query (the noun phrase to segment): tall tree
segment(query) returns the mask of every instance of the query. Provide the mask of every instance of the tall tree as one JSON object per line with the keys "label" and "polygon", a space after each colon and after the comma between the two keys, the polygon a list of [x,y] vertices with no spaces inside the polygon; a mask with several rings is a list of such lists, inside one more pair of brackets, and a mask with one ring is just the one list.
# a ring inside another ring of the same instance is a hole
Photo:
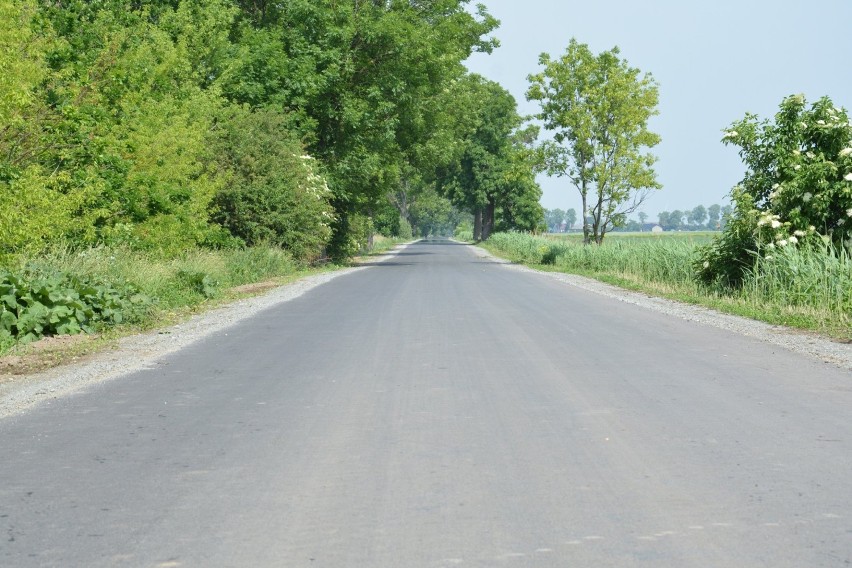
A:
{"label": "tall tree", "polygon": [[653,168],[656,158],[644,150],[656,145],[661,138],[647,129],[648,119],[657,113],[658,87],[652,76],[628,66],[617,48],[594,55],[587,45],[572,39],[564,55],[554,60],[547,53],[540,56],[539,62],[544,68],[542,72],[529,76],[528,100],[540,101],[541,111],[537,116],[553,134],[553,143],[542,145],[544,166],[548,174],[567,177],[580,193],[584,219],[592,219],[584,224],[584,241],[600,243],[607,232],[621,219],[638,208],[651,190],[661,188]]}
{"label": "tall tree", "polygon": [[669,215],[668,224],[668,228],[672,230],[676,230],[681,228],[683,224],[684,212],[676,209],[672,211]]}
{"label": "tall tree", "polygon": [[575,209],[571,208],[566,211],[566,219],[567,225],[569,229],[573,227],[576,222],[577,218],[577,213]]}
{"label": "tall tree", "polygon": [[708,218],[708,227],[713,230],[719,229],[719,223],[721,212],[721,208],[719,204],[714,204],[709,206],[707,210]]}
{"label": "tall tree", "polygon": [[565,221],[566,213],[562,210],[558,208],[551,210],[545,210],[545,221],[550,232],[556,233],[561,231],[561,224]]}
{"label": "tall tree", "polygon": [[453,136],[445,131],[443,95],[466,72],[462,63],[473,51],[490,51],[496,42],[486,36],[499,24],[481,8],[475,15],[465,9],[468,0],[361,2],[340,2],[329,0],[291,0],[287,2],[239,2],[243,10],[242,61],[224,82],[224,92],[234,100],[254,105],[277,104],[291,111],[311,151],[326,167],[336,213],[331,253],[339,257],[351,251],[350,217],[369,215],[386,196],[398,189],[409,164],[422,175],[454,155]]}
{"label": "tall tree", "polygon": [[533,153],[527,147],[536,134],[528,129],[520,129],[522,118],[518,115],[514,98],[500,85],[476,75],[472,75],[459,82],[468,96],[462,99],[475,120],[472,132],[462,141],[463,149],[461,159],[443,170],[439,179],[441,191],[459,207],[474,214],[474,239],[485,240],[497,226],[503,230],[513,228],[531,230],[536,228],[543,219],[542,209],[538,202],[541,190],[535,182]]}
{"label": "tall tree", "polygon": [[707,218],[707,212],[706,208],[702,205],[698,205],[689,212],[689,218],[690,224],[697,226],[702,226]]}

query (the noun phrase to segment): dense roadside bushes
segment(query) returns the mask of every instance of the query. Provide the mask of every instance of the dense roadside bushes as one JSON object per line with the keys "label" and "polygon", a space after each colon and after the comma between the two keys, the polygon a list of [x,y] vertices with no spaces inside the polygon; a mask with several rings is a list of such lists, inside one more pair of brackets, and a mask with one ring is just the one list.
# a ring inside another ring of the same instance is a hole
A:
{"label": "dense roadside bushes", "polygon": [[[754,273],[755,263],[766,268],[782,264],[795,271],[798,266],[810,266],[810,259],[832,256],[842,265],[848,261],[847,251],[852,247],[852,124],[846,109],[838,107],[826,96],[809,105],[803,95],[792,95],[783,100],[773,120],[761,120],[751,113],[733,124],[724,132],[723,143],[737,147],[747,169],[744,178],[732,191],[734,210],[721,238],[700,251],[695,266],[698,277],[705,283],[735,288],[748,285],[749,275]],[[800,254],[787,252],[787,248],[804,249]],[[844,279],[850,280],[851,273],[847,272]]]}
{"label": "dense roadside bushes", "polygon": [[[466,10],[467,0],[434,3],[294,1],[276,4],[205,0],[162,2],[0,0],[0,267],[34,255],[60,242],[79,248],[106,244],[173,257],[195,247],[230,248],[266,242],[283,248],[301,262],[328,256],[339,261],[363,248],[375,230],[374,220],[391,207],[403,221],[393,223],[400,232],[416,224],[411,212],[436,199],[449,211],[447,195],[436,195],[436,176],[457,164],[479,125],[461,115],[482,105],[462,62],[474,51],[490,51],[497,42],[488,36],[499,24],[484,9]],[[427,214],[417,232],[431,232],[435,219]],[[513,100],[505,115],[518,118]]]}

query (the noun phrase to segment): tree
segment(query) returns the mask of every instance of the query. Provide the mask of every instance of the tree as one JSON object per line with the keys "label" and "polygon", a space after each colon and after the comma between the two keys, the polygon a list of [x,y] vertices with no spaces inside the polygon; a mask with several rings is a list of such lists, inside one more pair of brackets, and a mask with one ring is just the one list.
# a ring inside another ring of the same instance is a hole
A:
{"label": "tree", "polygon": [[584,218],[592,217],[591,225],[584,223],[584,242],[602,242],[605,235],[618,221],[639,207],[651,190],[660,188],[653,166],[657,158],[644,150],[659,143],[660,137],[647,129],[648,119],[657,114],[658,86],[650,74],[641,75],[638,69],[629,67],[617,47],[594,56],[588,46],[572,39],[564,55],[555,60],[543,53],[538,62],[545,68],[542,72],[529,76],[528,100],[540,101],[541,111],[537,116],[553,134],[553,142],[542,145],[542,157],[545,170],[551,175],[566,176],[580,193]]}
{"label": "tree", "polygon": [[644,211],[640,211],[638,214],[640,224],[641,224],[643,227],[645,223],[648,217],[648,216]]}
{"label": "tree", "polygon": [[477,75],[471,75],[458,82],[457,88],[462,91],[459,101],[473,120],[472,130],[461,140],[462,150],[460,159],[444,168],[439,175],[439,190],[458,207],[474,214],[474,239],[485,240],[496,229],[535,230],[544,220],[542,209],[538,202],[542,192],[535,181],[534,154],[528,147],[535,136],[535,130],[521,128],[523,120],[518,114],[515,99],[501,85]]}
{"label": "tree", "polygon": [[275,105],[292,113],[311,154],[323,162],[334,198],[335,216],[330,252],[337,259],[352,253],[357,245],[355,232],[364,226],[362,217],[373,215],[387,195],[398,190],[409,165],[424,177],[460,156],[454,124],[448,120],[445,94],[467,73],[462,63],[474,51],[490,51],[497,42],[486,37],[499,23],[482,8],[474,14],[465,9],[465,0],[402,2],[337,2],[310,0],[290,0],[281,3],[239,1],[242,13],[240,56],[231,73],[223,78],[223,90],[230,99],[255,106]]}
{"label": "tree", "polygon": [[713,204],[707,209],[708,219],[708,227],[713,230],[717,230],[719,228],[719,224],[721,212],[721,207],[717,204]]}
{"label": "tree", "polygon": [[676,230],[680,229],[683,223],[684,212],[677,210],[673,210],[669,215],[667,228],[671,230]]}
{"label": "tree", "polygon": [[661,211],[658,215],[658,223],[663,229],[667,229],[669,226],[669,220],[671,213],[667,211]]}
{"label": "tree", "polygon": [[557,208],[552,210],[545,210],[545,221],[550,232],[557,233],[561,231],[561,224],[565,221],[566,213],[562,210]]}
{"label": "tree", "polygon": [[575,209],[571,208],[566,211],[566,220],[567,226],[570,230],[576,222],[577,218],[577,213]]}
{"label": "tree", "polygon": [[691,225],[698,227],[702,226],[707,218],[707,212],[706,208],[702,205],[697,205],[693,210],[689,212],[689,221]]}

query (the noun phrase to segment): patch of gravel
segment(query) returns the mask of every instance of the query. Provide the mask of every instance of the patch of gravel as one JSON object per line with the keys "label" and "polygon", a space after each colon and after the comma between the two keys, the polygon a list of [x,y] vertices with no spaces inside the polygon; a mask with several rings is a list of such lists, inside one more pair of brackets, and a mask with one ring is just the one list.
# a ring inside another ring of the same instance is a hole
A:
{"label": "patch of gravel", "polygon": [[199,340],[224,329],[261,311],[296,298],[310,290],[335,278],[365,269],[370,265],[391,258],[408,245],[402,245],[377,257],[372,257],[365,265],[310,276],[276,288],[262,295],[237,301],[195,316],[179,324],[156,331],[126,337],[119,340],[117,348],[85,357],[81,362],[68,364],[41,372],[19,377],[11,382],[0,384],[0,418],[19,414],[35,405],[61,397],[88,386],[136,371],[152,367],[162,358]]}
{"label": "patch of gravel", "polygon": [[510,269],[547,276],[571,286],[688,321],[692,321],[722,329],[760,340],[847,370],[852,371],[852,344],[839,342],[810,333],[782,326],[773,325],[739,316],[726,314],[707,308],[647,295],[643,293],[624,289],[582,276],[562,273],[540,271],[499,258],[479,247],[471,247],[477,255],[503,265]]}

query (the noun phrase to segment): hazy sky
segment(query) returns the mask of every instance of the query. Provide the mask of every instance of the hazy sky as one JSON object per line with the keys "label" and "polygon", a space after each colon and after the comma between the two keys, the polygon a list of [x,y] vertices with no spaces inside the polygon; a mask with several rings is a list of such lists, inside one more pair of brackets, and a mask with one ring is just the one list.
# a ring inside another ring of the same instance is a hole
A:
{"label": "hazy sky", "polygon": [[[660,210],[684,209],[724,202],[731,187],[742,178],[744,168],[734,148],[721,145],[722,129],[752,111],[762,118],[774,116],[783,97],[803,92],[810,103],[827,94],[836,105],[852,110],[852,0],[717,0],[709,3],[686,0],[609,0],[479,0],[502,23],[496,34],[502,45],[491,55],[476,54],[467,62],[470,69],[500,83],[516,97],[522,115],[538,112],[537,103],[526,102],[527,74],[539,72],[538,55],[543,52],[561,56],[573,36],[597,53],[618,46],[630,65],[652,74],[660,85],[660,115],[652,120],[652,129],[663,137],[656,148],[658,178],[664,187],[650,198],[642,208],[654,220]],[[578,193],[565,178],[540,178],[545,208],[580,209]]]}

